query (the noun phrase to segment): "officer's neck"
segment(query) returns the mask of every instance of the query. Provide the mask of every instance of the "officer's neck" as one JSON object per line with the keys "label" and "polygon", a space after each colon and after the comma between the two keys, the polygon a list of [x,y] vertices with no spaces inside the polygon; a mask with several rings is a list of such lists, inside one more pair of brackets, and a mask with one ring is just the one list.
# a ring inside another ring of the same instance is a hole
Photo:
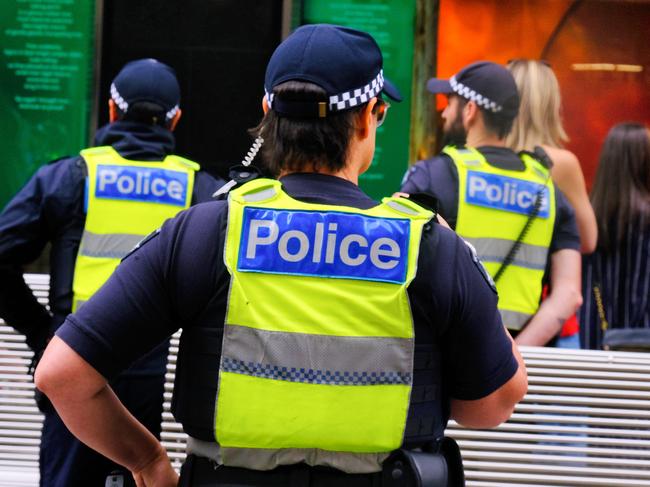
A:
{"label": "officer's neck", "polygon": [[359,182],[359,176],[367,170],[372,160],[373,151],[367,153],[359,149],[359,144],[350,143],[348,148],[347,155],[344,167],[335,171],[319,165],[313,165],[311,164],[302,166],[298,171],[283,171],[280,176],[284,176],[293,172],[314,173],[328,175],[338,177],[346,180],[358,186]]}
{"label": "officer's neck", "polygon": [[506,145],[505,139],[500,138],[496,135],[492,133],[485,130],[471,130],[467,132],[466,145],[469,147],[481,147],[486,146],[505,147]]}
{"label": "officer's neck", "polygon": [[280,177],[295,173],[310,173],[327,175],[341,178],[351,182],[356,185],[358,185],[359,172],[358,174],[353,167],[347,166],[342,169],[338,171],[334,171],[328,170],[324,168],[320,168],[314,169],[312,165],[312,167],[303,167],[297,171],[281,171]]}

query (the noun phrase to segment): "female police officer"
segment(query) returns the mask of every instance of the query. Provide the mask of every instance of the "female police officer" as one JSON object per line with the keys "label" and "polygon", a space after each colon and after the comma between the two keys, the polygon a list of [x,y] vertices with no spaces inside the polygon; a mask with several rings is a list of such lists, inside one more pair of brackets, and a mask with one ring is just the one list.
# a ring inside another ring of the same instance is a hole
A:
{"label": "female police officer", "polygon": [[326,24],[300,27],[277,48],[267,67],[263,104],[265,116],[256,132],[264,138],[263,157],[279,180],[257,179],[230,192],[228,200],[198,206],[165,223],[160,232],[123,261],[110,281],[76,314],[69,317],[49,346],[36,373],[37,385],[48,395],[68,426],[81,440],[131,469],[139,485],[176,486],[176,476],[162,447],[117,401],[106,381],[138,356],[183,326],[173,409],[188,435],[189,456],[182,473],[182,485],[380,485],[385,459],[397,448],[427,448],[441,437],[449,416],[468,426],[491,427],[507,419],[526,388],[525,368],[496,311],[496,296],[468,247],[450,231],[430,223],[433,214],[408,200],[388,198],[378,205],[358,189],[358,178],[372,162],[377,126],[382,123],[388,106],[380,93],[399,100],[399,93],[383,76],[381,52],[372,37],[359,31]]}

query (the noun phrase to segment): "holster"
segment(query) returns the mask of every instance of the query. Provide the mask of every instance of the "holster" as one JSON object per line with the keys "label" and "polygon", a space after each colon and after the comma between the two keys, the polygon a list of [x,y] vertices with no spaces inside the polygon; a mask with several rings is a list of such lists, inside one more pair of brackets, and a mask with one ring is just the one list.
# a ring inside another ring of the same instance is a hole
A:
{"label": "holster", "polygon": [[401,449],[393,453],[384,463],[382,478],[382,487],[398,487],[402,486],[427,487],[465,487],[465,482],[461,454],[458,445],[452,438],[444,437],[431,446],[420,451]]}

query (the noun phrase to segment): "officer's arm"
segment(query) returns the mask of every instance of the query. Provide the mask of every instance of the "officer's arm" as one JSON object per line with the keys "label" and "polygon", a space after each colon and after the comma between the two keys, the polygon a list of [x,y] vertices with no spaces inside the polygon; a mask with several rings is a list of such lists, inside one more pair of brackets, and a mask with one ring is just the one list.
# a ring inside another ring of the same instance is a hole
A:
{"label": "officer's arm", "polygon": [[45,307],[39,303],[25,282],[23,276],[23,266],[35,260],[41,253],[48,241],[47,230],[53,224],[43,216],[49,214],[44,205],[44,192],[52,185],[48,175],[48,167],[38,171],[7,205],[0,216],[0,315],[7,323],[25,336],[28,346],[36,352],[44,348],[49,334],[50,316]]}
{"label": "officer's arm", "polygon": [[[518,363],[518,368],[515,374],[502,386],[487,396],[476,400],[467,400],[451,399],[451,418],[467,428],[493,428],[508,420],[514,410],[515,405],[523,398],[527,390],[527,374],[523,359],[514,341],[510,338],[512,342],[512,351]],[[510,337],[509,333],[505,330],[506,334]]]}
{"label": "officer's arm", "polygon": [[36,386],[48,396],[68,429],[85,444],[118,463],[127,467],[138,481],[138,486],[154,486],[169,487],[177,485],[178,479],[161,444],[122,404],[107,383],[106,379],[61,339],[55,336],[50,342],[36,371],[35,378]]}
{"label": "officer's arm", "polygon": [[510,417],[517,402],[523,398],[527,389],[527,378],[525,366],[517,347],[502,323],[497,307],[496,289],[472,249],[456,237],[457,249],[455,262],[444,254],[446,236],[451,233],[440,228],[437,266],[442,268],[443,275],[450,275],[454,277],[450,282],[453,295],[451,303],[450,325],[443,337],[443,346],[445,380],[449,385],[451,417],[461,424],[469,427],[484,428],[495,427]]}
{"label": "officer's arm", "polygon": [[569,249],[563,249],[553,253],[551,257],[551,265],[549,289],[550,293],[540,306],[537,312],[531,320],[517,336],[516,341],[519,345],[544,346],[560,332],[564,322],[574,314],[582,303],[581,286],[581,255],[577,250]]}

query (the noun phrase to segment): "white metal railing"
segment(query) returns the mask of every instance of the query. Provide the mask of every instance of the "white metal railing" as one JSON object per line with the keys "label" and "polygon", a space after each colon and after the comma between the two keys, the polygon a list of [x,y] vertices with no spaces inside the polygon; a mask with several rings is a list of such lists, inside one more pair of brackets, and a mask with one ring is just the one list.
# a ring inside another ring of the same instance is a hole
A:
{"label": "white metal railing", "polygon": [[[493,430],[468,430],[450,421],[447,433],[459,442],[463,455],[468,487],[522,487],[619,486],[650,487],[650,354],[521,347],[529,372],[529,392],[508,422]],[[27,370],[32,356],[22,337],[0,321],[0,477],[3,486],[38,486],[38,448],[42,418],[33,400],[33,384]],[[185,451],[186,436],[170,414],[170,406],[178,343],[178,334],[172,338],[166,379],[162,439],[176,468],[180,467]],[[42,303],[47,303],[48,276],[28,274],[26,280]]]}
{"label": "white metal railing", "polygon": [[492,430],[467,430],[451,422],[447,432],[459,442],[463,454],[468,486],[483,487],[531,486],[650,486],[650,354],[521,347],[529,372],[529,391],[508,422]]}

